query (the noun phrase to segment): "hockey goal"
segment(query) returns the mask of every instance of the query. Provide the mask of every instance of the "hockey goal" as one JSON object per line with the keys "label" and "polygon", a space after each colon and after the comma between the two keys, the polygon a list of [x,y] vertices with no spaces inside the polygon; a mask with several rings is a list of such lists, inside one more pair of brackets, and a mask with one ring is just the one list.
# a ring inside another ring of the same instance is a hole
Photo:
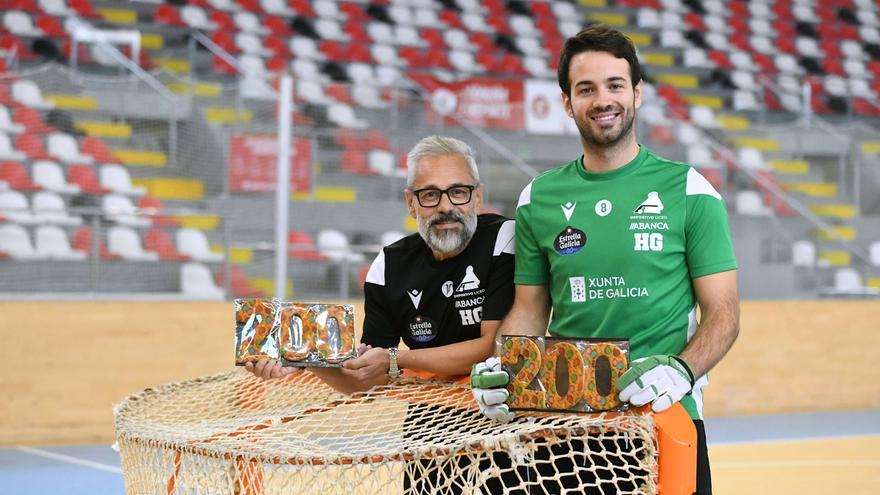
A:
{"label": "hockey goal", "polygon": [[151,388],[127,398],[115,409],[117,434],[127,494],[226,494],[249,495],[288,494],[344,495],[402,494],[559,494],[576,487],[579,493],[688,494],[693,493],[696,437],[691,420],[680,406],[658,415],[637,412],[592,414],[520,413],[514,421],[503,425],[481,416],[466,385],[409,378],[396,383],[349,396],[338,394],[306,370],[283,379],[263,381],[239,369],[223,374]]}

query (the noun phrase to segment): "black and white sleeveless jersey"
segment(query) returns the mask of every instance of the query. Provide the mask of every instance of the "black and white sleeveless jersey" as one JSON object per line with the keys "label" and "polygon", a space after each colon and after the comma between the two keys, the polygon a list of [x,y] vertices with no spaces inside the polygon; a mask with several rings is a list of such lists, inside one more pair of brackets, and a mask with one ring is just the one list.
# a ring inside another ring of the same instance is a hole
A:
{"label": "black and white sleeveless jersey", "polygon": [[398,345],[401,339],[410,349],[437,347],[479,337],[481,320],[501,320],[511,307],[514,295],[514,222],[497,214],[479,215],[476,232],[465,250],[454,258],[438,261],[434,259],[429,248],[417,232],[383,248],[370,267],[365,284],[365,315],[362,343],[385,348]]}

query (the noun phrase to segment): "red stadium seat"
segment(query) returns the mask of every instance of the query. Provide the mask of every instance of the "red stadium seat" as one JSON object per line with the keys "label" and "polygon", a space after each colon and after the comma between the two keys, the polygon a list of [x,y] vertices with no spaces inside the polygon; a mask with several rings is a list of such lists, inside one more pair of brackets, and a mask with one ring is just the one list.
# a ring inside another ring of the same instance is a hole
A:
{"label": "red stadium seat", "polygon": [[390,151],[392,148],[387,136],[379,129],[373,128],[368,130],[364,144],[366,148],[373,150],[379,149],[380,150]]}
{"label": "red stadium seat", "polygon": [[471,33],[469,37],[470,41],[474,44],[479,47],[479,50],[495,50],[497,47],[494,42],[491,36],[485,33]]}
{"label": "red stadium seat", "polygon": [[685,14],[683,20],[693,29],[700,32],[706,32],[706,27],[704,23],[701,15],[695,12],[690,12]]}
{"label": "red stadium seat", "polygon": [[446,49],[446,44],[443,35],[443,33],[439,30],[431,28],[432,29],[422,29],[420,35],[421,33],[421,38],[429,44],[430,48],[437,48]]}
{"label": "red stadium seat", "polygon": [[218,10],[213,10],[209,16],[209,20],[217,25],[217,30],[227,31],[232,33],[237,32],[237,28],[233,19],[229,13]]}
{"label": "red stadium seat", "polygon": [[349,149],[344,151],[341,158],[341,169],[344,171],[360,175],[376,175],[378,173],[369,168],[366,153],[362,150],[357,150]]}
{"label": "red stadium seat", "polygon": [[462,24],[461,19],[458,13],[453,10],[445,9],[439,15],[440,20],[442,20],[445,24],[451,28],[465,29],[464,25]]}
{"label": "red stadium seat", "polygon": [[263,22],[264,26],[277,36],[288,37],[292,36],[294,34],[290,27],[288,22],[282,17],[271,15],[263,15]]}
{"label": "red stadium seat", "polygon": [[143,246],[145,250],[157,252],[161,260],[174,261],[186,261],[191,260],[189,256],[178,251],[175,242],[167,231],[162,229],[153,227],[148,230],[144,235],[143,240]]}
{"label": "red stadium seat", "polygon": [[306,261],[325,261],[328,259],[318,251],[313,237],[306,232],[293,230],[289,232],[288,239],[288,253],[289,257]]}
{"label": "red stadium seat", "polygon": [[313,9],[311,4],[311,0],[289,0],[289,5],[300,15],[308,17],[315,17],[315,13]]}
{"label": "red stadium seat", "polygon": [[62,38],[68,36],[59,20],[49,15],[42,14],[37,16],[35,23],[35,25],[43,31],[47,36],[55,38]]}
{"label": "red stadium seat", "polygon": [[34,192],[42,190],[42,187],[32,182],[25,167],[20,163],[11,161],[0,162],[0,182],[5,182],[12,189],[24,192]]}
{"label": "red stadium seat", "polygon": [[102,18],[102,16],[93,6],[89,0],[68,0],[68,5],[80,16],[86,18],[95,19]]}
{"label": "red stadium seat", "polygon": [[104,140],[96,136],[88,136],[82,139],[80,147],[82,153],[92,156],[97,163],[117,163],[118,159],[114,157],[110,149],[107,145]]}
{"label": "red stadium seat", "polygon": [[68,171],[68,182],[79,186],[84,193],[99,195],[108,193],[110,190],[101,186],[99,181],[92,167],[87,165],[72,165]]}
{"label": "red stadium seat", "polygon": [[183,222],[164,213],[165,207],[161,199],[145,196],[138,201],[138,208],[146,213],[152,221],[152,225],[163,227],[181,227]]}
{"label": "red stadium seat", "polygon": [[15,108],[13,119],[16,122],[25,126],[27,132],[34,134],[44,134],[55,131],[55,129],[45,123],[39,111],[22,105],[20,105]]}
{"label": "red stadium seat", "polygon": [[325,95],[331,97],[338,102],[350,105],[355,105],[354,101],[351,96],[347,87],[343,84],[334,82],[330,82],[324,89]]}
{"label": "red stadium seat", "polygon": [[210,39],[221,48],[231,54],[236,54],[240,53],[240,49],[236,44],[232,35],[229,31],[221,30],[217,30],[211,35]]}
{"label": "red stadium seat", "polygon": [[27,133],[22,133],[15,140],[15,148],[20,151],[25,153],[31,160],[48,159],[54,159],[47,153],[40,135]]}
{"label": "red stadium seat", "polygon": [[[82,226],[75,231],[72,242],[74,249],[83,251],[91,255],[93,248],[93,233],[91,227],[87,226]],[[121,255],[110,253],[103,239],[99,239],[99,255],[101,259],[106,261],[117,260],[121,260]]]}
{"label": "red stadium seat", "polygon": [[783,110],[783,107],[777,96],[771,91],[764,91],[764,102],[768,109],[774,111],[779,111]]}
{"label": "red stadium seat", "polygon": [[181,27],[186,27],[186,23],[181,19],[177,10],[174,6],[167,4],[160,4],[154,12],[153,19],[156,24]]}
{"label": "red stadium seat", "polygon": [[[252,285],[251,281],[242,269],[235,265],[231,265],[230,270],[231,274],[230,289],[234,297],[254,297],[263,298],[268,295],[262,290]],[[218,285],[223,286],[225,279],[225,269],[221,266],[215,270],[215,276]]]}
{"label": "red stadium seat", "polygon": [[263,14],[264,10],[260,4],[259,0],[237,0],[238,6],[250,12],[258,14]]}
{"label": "red stadium seat", "polygon": [[214,73],[227,75],[234,76],[238,74],[238,72],[236,68],[225,60],[215,54],[212,58],[212,69]]}
{"label": "red stadium seat", "polygon": [[370,18],[364,11],[362,7],[358,4],[353,2],[340,2],[339,5],[339,10],[346,15],[349,20],[355,20],[363,22]]}
{"label": "red stadium seat", "polygon": [[286,58],[290,57],[288,46],[286,39],[282,36],[274,34],[268,34],[263,40],[264,47],[273,52],[274,55]]}
{"label": "red stadium seat", "polygon": [[874,104],[863,98],[855,98],[853,101],[853,109],[856,114],[864,116],[872,117],[876,117],[880,116],[880,109]]}
{"label": "red stadium seat", "polygon": [[39,14],[43,12],[36,0],[8,0],[0,4],[3,7],[2,10],[18,10],[33,14]]}
{"label": "red stadium seat", "polygon": [[410,46],[404,46],[399,49],[399,57],[406,60],[410,67],[415,68],[420,68],[425,67],[425,54],[423,50],[419,48]]}
{"label": "red stadium seat", "polygon": [[449,70],[453,68],[448,58],[446,51],[442,49],[430,48],[426,54],[426,64],[431,67]]}

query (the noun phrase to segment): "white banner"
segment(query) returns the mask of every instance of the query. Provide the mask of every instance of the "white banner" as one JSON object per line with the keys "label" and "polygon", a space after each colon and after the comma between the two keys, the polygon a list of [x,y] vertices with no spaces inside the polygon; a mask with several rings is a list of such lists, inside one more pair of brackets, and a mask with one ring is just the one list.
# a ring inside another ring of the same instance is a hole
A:
{"label": "white banner", "polygon": [[561,98],[561,90],[556,82],[545,80],[525,80],[525,104],[526,130],[531,133],[540,134],[578,134],[574,121],[565,113]]}

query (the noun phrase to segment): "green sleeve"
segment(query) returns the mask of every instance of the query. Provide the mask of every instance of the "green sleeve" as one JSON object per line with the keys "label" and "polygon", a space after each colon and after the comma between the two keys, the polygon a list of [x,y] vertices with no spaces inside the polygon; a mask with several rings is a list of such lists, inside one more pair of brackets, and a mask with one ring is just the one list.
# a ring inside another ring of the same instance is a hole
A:
{"label": "green sleeve", "polygon": [[519,206],[516,213],[515,234],[516,238],[515,259],[515,272],[514,283],[524,285],[545,285],[549,283],[549,266],[547,258],[542,251],[534,233],[532,225],[531,204],[527,203]]}
{"label": "green sleeve", "polygon": [[715,273],[736,269],[737,265],[731,238],[729,224],[725,204],[721,198],[706,194],[687,195],[686,248],[687,262],[691,278],[695,278]]}

